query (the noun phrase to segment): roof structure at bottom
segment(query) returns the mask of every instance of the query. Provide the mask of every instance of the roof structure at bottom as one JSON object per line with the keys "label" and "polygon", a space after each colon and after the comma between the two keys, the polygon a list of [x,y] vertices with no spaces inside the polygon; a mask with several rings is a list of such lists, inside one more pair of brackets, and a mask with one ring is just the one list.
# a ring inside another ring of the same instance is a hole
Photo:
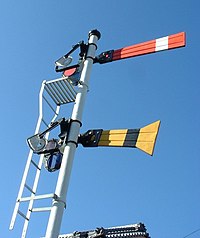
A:
{"label": "roof structure at bottom", "polygon": [[102,228],[97,228],[94,230],[84,231],[80,231],[82,232],[77,231],[73,233],[60,235],[59,236],[58,238],[150,238],[149,234],[148,234],[144,224],[143,223],[139,223],[137,224],[133,224],[129,225],[121,226],[106,228],[100,227]]}

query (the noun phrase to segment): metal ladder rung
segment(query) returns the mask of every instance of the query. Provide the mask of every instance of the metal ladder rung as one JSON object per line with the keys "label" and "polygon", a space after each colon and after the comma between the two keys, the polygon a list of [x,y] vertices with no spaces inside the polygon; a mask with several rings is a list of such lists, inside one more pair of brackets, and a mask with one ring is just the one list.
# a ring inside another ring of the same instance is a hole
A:
{"label": "metal ladder rung", "polygon": [[42,96],[45,101],[55,114],[58,115],[56,111],[46,98],[44,95]]}
{"label": "metal ladder rung", "polygon": [[39,167],[32,159],[31,162],[38,170],[41,170],[41,168],[39,168]]}
{"label": "metal ladder rung", "polygon": [[22,217],[28,221],[30,220],[23,214],[25,213],[23,213],[19,210],[18,209],[18,214],[22,216]]}
{"label": "metal ladder rung", "polygon": [[48,127],[49,126],[43,118],[42,117],[42,122]]}
{"label": "metal ladder rung", "polygon": [[51,208],[53,207],[43,207],[39,208],[34,208],[30,211],[35,212],[42,212],[51,211]]}
{"label": "metal ladder rung", "polygon": [[53,193],[49,194],[39,195],[35,196],[23,197],[19,199],[20,202],[24,202],[32,200],[36,200],[50,198],[56,198],[57,196]]}
{"label": "metal ladder rung", "polygon": [[[26,184],[24,185],[32,194],[36,194],[35,193],[31,188],[31,187]],[[19,200],[20,200],[20,199],[19,198]]]}

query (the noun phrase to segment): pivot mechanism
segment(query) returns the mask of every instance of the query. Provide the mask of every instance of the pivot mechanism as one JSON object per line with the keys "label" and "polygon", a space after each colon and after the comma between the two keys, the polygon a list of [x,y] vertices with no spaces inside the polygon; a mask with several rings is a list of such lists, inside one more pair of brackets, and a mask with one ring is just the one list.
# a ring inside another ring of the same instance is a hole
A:
{"label": "pivot mechanism", "polygon": [[[29,146],[33,151],[33,152],[39,154],[37,155],[44,154],[44,165],[46,169],[50,172],[53,172],[59,169],[60,169],[63,154],[65,143],[67,140],[68,135],[70,127],[70,120],[66,120],[62,118],[57,121],[51,124],[49,128],[47,128],[44,132],[40,133],[28,138],[27,142]],[[44,136],[50,131],[58,126],[59,124],[60,126],[61,133],[58,135],[60,139],[53,139],[47,140]]]}

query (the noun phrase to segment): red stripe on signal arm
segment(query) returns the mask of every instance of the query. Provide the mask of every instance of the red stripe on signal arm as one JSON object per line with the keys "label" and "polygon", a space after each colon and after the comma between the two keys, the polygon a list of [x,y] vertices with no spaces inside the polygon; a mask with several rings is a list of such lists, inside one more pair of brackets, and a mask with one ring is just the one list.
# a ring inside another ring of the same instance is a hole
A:
{"label": "red stripe on signal arm", "polygon": [[182,33],[173,34],[175,35],[170,35],[168,39],[168,46],[169,44],[168,48],[171,49],[185,46],[186,42],[186,36],[185,32],[180,32]]}
{"label": "red stripe on signal arm", "polygon": [[[114,49],[112,61],[138,56],[156,52],[161,50],[156,50],[156,41],[163,38],[159,38],[159,39],[152,40],[142,43],[137,44],[119,49],[115,50]],[[173,35],[168,36],[168,40],[167,44],[168,44],[164,49],[160,49],[162,50],[171,49],[185,46],[185,32],[181,32]]]}
{"label": "red stripe on signal arm", "polygon": [[155,40],[150,40],[152,41],[149,41],[126,47],[116,50],[114,50],[113,55],[113,61],[116,60],[120,59],[133,57],[146,54],[155,52],[155,48],[156,42]]}

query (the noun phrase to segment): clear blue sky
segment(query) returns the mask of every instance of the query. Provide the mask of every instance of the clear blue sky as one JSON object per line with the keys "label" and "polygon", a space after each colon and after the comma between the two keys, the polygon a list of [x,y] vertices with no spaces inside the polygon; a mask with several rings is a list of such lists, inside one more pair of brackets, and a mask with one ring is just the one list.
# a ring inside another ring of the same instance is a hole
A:
{"label": "clear blue sky", "polygon": [[[0,50],[1,62],[0,66],[1,78],[0,96],[1,112],[1,173],[0,186],[1,190],[0,205],[0,238],[19,238],[22,230],[22,219],[18,217],[14,230],[10,232],[8,229],[28,153],[26,138],[33,134],[38,116],[38,95],[42,80],[60,77],[54,70],[54,61],[69,50],[71,46],[81,40],[87,41],[88,32],[96,27],[103,35],[98,44],[98,53],[111,49],[115,49],[183,31],[187,33],[187,44],[185,48],[148,55],[104,65],[94,65],[91,76],[90,89],[85,106],[82,132],[92,128],[114,129],[121,128],[138,128],[160,119],[161,124],[154,155],[151,157],[136,149],[104,148],[95,148],[91,149],[79,147],[75,157],[67,199],[67,209],[64,214],[61,230],[61,234],[101,227],[107,227],[141,222],[145,224],[152,238],[182,238],[200,227],[200,192],[199,188],[200,178],[199,138],[200,132],[200,114],[199,110],[200,92],[199,56],[200,48],[199,14],[200,4],[197,0],[167,1],[145,0],[135,1],[127,0],[121,1],[109,0],[93,1],[89,0],[79,1],[50,0],[20,1],[1,1],[0,18],[1,25]],[[48,216],[39,213],[32,215],[27,237],[36,238],[45,235]],[[40,193],[53,193],[57,174],[42,171],[43,179],[39,188]],[[196,238],[200,236],[199,231],[189,237]],[[71,116],[66,113],[66,118]]]}

